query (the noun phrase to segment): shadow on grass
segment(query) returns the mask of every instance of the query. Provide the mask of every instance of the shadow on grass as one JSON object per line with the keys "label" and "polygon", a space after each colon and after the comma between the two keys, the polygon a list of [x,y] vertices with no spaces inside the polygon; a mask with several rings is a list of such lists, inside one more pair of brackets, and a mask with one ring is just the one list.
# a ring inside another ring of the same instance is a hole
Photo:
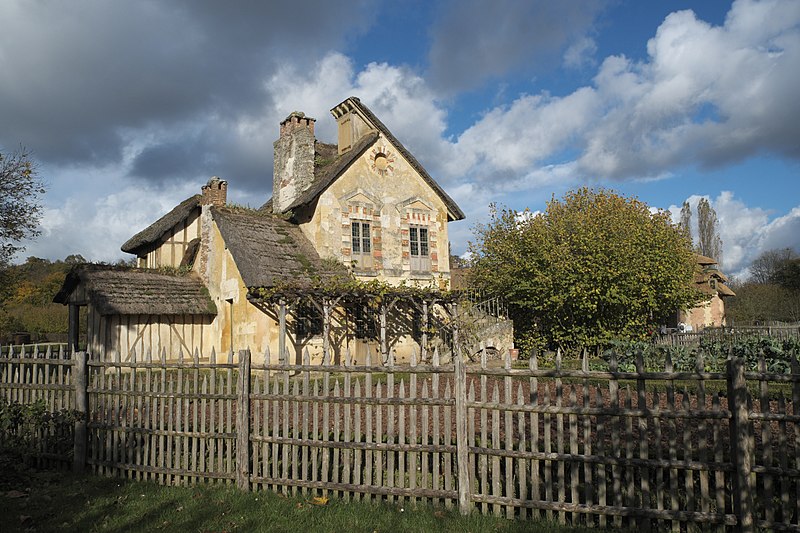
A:
{"label": "shadow on grass", "polygon": [[1,531],[106,531],[125,532],[158,531],[203,532],[258,531],[302,533],[325,532],[401,532],[442,531],[447,532],[520,531],[573,531],[567,528],[544,522],[513,520],[483,516],[476,513],[468,517],[462,517],[455,511],[418,505],[346,501],[332,497],[321,505],[310,496],[288,497],[270,492],[241,492],[230,486],[201,484],[189,487],[167,487],[151,483],[96,476],[79,476],[61,472],[28,472],[27,479],[13,488],[6,487],[0,494],[5,519],[0,524]]}

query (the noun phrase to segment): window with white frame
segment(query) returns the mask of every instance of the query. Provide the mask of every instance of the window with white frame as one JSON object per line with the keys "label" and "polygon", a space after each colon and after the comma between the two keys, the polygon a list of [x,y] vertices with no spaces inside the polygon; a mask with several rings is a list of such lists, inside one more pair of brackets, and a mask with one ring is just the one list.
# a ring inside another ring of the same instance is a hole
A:
{"label": "window with white frame", "polygon": [[430,271],[430,258],[429,251],[428,228],[421,226],[410,226],[409,230],[410,266],[412,271]]}
{"label": "window with white frame", "polygon": [[356,268],[367,269],[372,267],[371,232],[371,227],[370,222],[359,220],[353,220],[351,223],[351,247],[352,259],[355,263]]}

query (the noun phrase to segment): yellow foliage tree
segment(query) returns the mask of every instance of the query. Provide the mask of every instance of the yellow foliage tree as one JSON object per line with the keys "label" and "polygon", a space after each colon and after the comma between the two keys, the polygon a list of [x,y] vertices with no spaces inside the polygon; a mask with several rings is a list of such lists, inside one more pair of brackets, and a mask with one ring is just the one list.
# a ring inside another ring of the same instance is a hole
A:
{"label": "yellow foliage tree", "polygon": [[505,297],[510,307],[518,343],[522,349],[546,346],[568,350],[581,347],[605,346],[615,339],[644,339],[678,309],[689,307],[700,299],[692,284],[695,263],[690,240],[686,232],[674,225],[668,212],[651,209],[638,199],[625,197],[604,189],[581,188],[549,202],[545,212],[536,214],[492,207],[490,223],[476,227],[476,240],[469,244],[473,259],[472,279],[475,285],[487,292]]}

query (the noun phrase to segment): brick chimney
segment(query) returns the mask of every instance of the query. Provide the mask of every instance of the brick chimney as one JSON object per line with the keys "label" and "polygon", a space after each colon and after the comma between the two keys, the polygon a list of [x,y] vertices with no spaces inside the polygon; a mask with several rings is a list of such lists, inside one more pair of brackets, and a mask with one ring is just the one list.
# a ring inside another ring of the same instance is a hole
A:
{"label": "brick chimney", "polygon": [[201,189],[202,197],[200,201],[200,205],[208,205],[218,207],[226,206],[227,188],[227,181],[220,180],[218,176],[213,176]]}
{"label": "brick chimney", "polygon": [[300,112],[293,112],[285,120],[280,123],[280,137],[274,144],[273,201],[273,212],[282,213],[304,192],[312,185],[314,177],[314,145],[315,141],[314,132],[315,119],[306,116]]}

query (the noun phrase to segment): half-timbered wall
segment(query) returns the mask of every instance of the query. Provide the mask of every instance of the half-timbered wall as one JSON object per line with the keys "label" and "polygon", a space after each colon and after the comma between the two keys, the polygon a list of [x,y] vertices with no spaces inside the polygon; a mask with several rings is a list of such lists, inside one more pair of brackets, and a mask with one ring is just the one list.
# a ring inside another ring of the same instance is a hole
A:
{"label": "half-timbered wall", "polygon": [[121,361],[129,361],[134,349],[140,358],[150,352],[154,358],[164,349],[170,358],[191,357],[196,348],[202,354],[209,354],[212,346],[219,349],[209,338],[211,324],[213,317],[197,315],[101,315],[89,304],[87,330],[88,348],[89,354],[105,354],[104,357],[115,357],[118,353]]}
{"label": "half-timbered wall", "polygon": [[200,237],[200,210],[196,209],[189,217],[179,223],[172,229],[162,236],[158,244],[143,257],[139,257],[137,266],[146,268],[179,267],[190,242],[195,239]]}

